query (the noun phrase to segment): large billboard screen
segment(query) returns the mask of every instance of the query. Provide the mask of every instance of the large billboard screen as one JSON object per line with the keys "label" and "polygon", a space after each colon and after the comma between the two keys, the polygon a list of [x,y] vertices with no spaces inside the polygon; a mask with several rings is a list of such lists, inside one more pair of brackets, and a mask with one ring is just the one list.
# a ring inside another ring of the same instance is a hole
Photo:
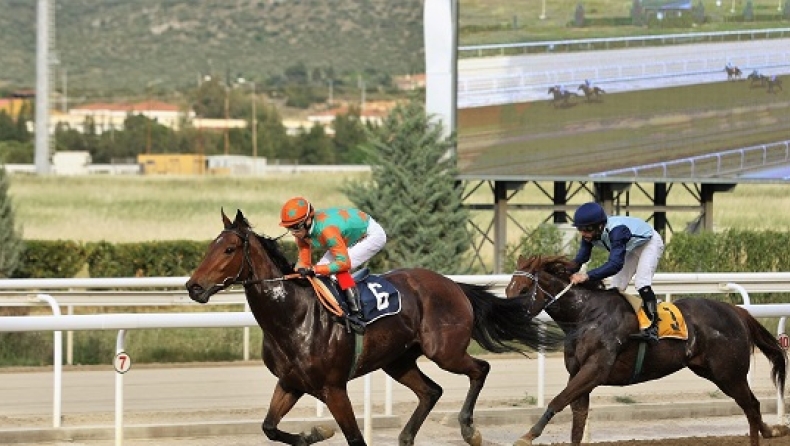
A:
{"label": "large billboard screen", "polygon": [[[549,45],[543,53],[470,57],[459,51],[457,90],[457,123],[459,168],[463,178],[501,178],[528,180],[687,182],[790,182],[790,31],[782,38],[746,40],[714,39],[658,46],[650,41],[619,49],[565,50]],[[586,95],[585,85],[593,89]]]}

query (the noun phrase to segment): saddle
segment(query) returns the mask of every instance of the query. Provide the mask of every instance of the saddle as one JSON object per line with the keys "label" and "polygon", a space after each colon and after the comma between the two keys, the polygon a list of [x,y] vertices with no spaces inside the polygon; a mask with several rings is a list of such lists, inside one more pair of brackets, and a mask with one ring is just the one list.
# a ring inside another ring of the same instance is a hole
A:
{"label": "saddle", "polygon": [[[352,274],[354,280],[360,293],[361,300],[363,321],[366,326],[383,317],[399,313],[401,309],[401,299],[400,292],[388,281],[381,275],[370,274],[369,268],[363,268]],[[331,312],[341,318],[350,312],[343,293],[333,276],[317,276],[311,281],[321,303]]]}
{"label": "saddle", "polygon": [[[659,338],[671,338],[684,340],[688,340],[688,329],[683,315],[678,307],[672,303],[668,302],[659,302],[657,306],[658,314],[658,323],[657,325]],[[637,316],[640,329],[644,329],[650,326],[650,322],[642,306],[642,299],[636,296],[620,291],[620,295],[630,304]]]}

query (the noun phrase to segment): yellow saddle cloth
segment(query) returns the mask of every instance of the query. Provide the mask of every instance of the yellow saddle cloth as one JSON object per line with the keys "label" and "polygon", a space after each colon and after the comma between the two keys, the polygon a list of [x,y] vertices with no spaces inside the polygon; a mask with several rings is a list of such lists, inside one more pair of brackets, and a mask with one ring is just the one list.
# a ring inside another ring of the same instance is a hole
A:
{"label": "yellow saddle cloth", "polygon": [[[688,330],[683,316],[678,307],[672,303],[660,302],[658,305],[658,332],[659,338],[672,338],[688,340]],[[636,312],[639,323],[640,329],[645,329],[650,325],[650,321],[643,310],[641,298],[622,292],[621,295],[626,299]]]}

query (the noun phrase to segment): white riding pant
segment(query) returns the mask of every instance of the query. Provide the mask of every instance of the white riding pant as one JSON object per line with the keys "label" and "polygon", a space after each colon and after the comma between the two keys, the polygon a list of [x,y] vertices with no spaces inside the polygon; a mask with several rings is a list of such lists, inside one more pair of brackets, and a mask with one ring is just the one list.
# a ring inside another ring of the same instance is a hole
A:
{"label": "white riding pant", "polygon": [[[383,229],[371,216],[366,233],[359,241],[347,248],[352,270],[356,269],[366,262],[381,250],[384,246],[388,237]],[[323,265],[335,259],[331,252],[326,252],[318,263]]]}
{"label": "white riding pant", "polygon": [[626,289],[631,279],[634,278],[634,285],[637,291],[646,286],[651,286],[653,277],[657,269],[658,264],[664,250],[664,243],[659,233],[654,230],[653,235],[649,241],[643,245],[631,251],[626,253],[625,262],[623,268],[611,278],[611,285],[623,291]]}

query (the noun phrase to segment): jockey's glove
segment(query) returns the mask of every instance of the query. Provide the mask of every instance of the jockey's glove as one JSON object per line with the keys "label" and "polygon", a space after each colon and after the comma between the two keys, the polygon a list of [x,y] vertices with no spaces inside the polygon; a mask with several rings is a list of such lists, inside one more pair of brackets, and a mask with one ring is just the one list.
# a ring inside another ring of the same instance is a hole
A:
{"label": "jockey's glove", "polygon": [[303,278],[310,277],[314,277],[315,273],[312,268],[299,268],[297,271],[299,275]]}

